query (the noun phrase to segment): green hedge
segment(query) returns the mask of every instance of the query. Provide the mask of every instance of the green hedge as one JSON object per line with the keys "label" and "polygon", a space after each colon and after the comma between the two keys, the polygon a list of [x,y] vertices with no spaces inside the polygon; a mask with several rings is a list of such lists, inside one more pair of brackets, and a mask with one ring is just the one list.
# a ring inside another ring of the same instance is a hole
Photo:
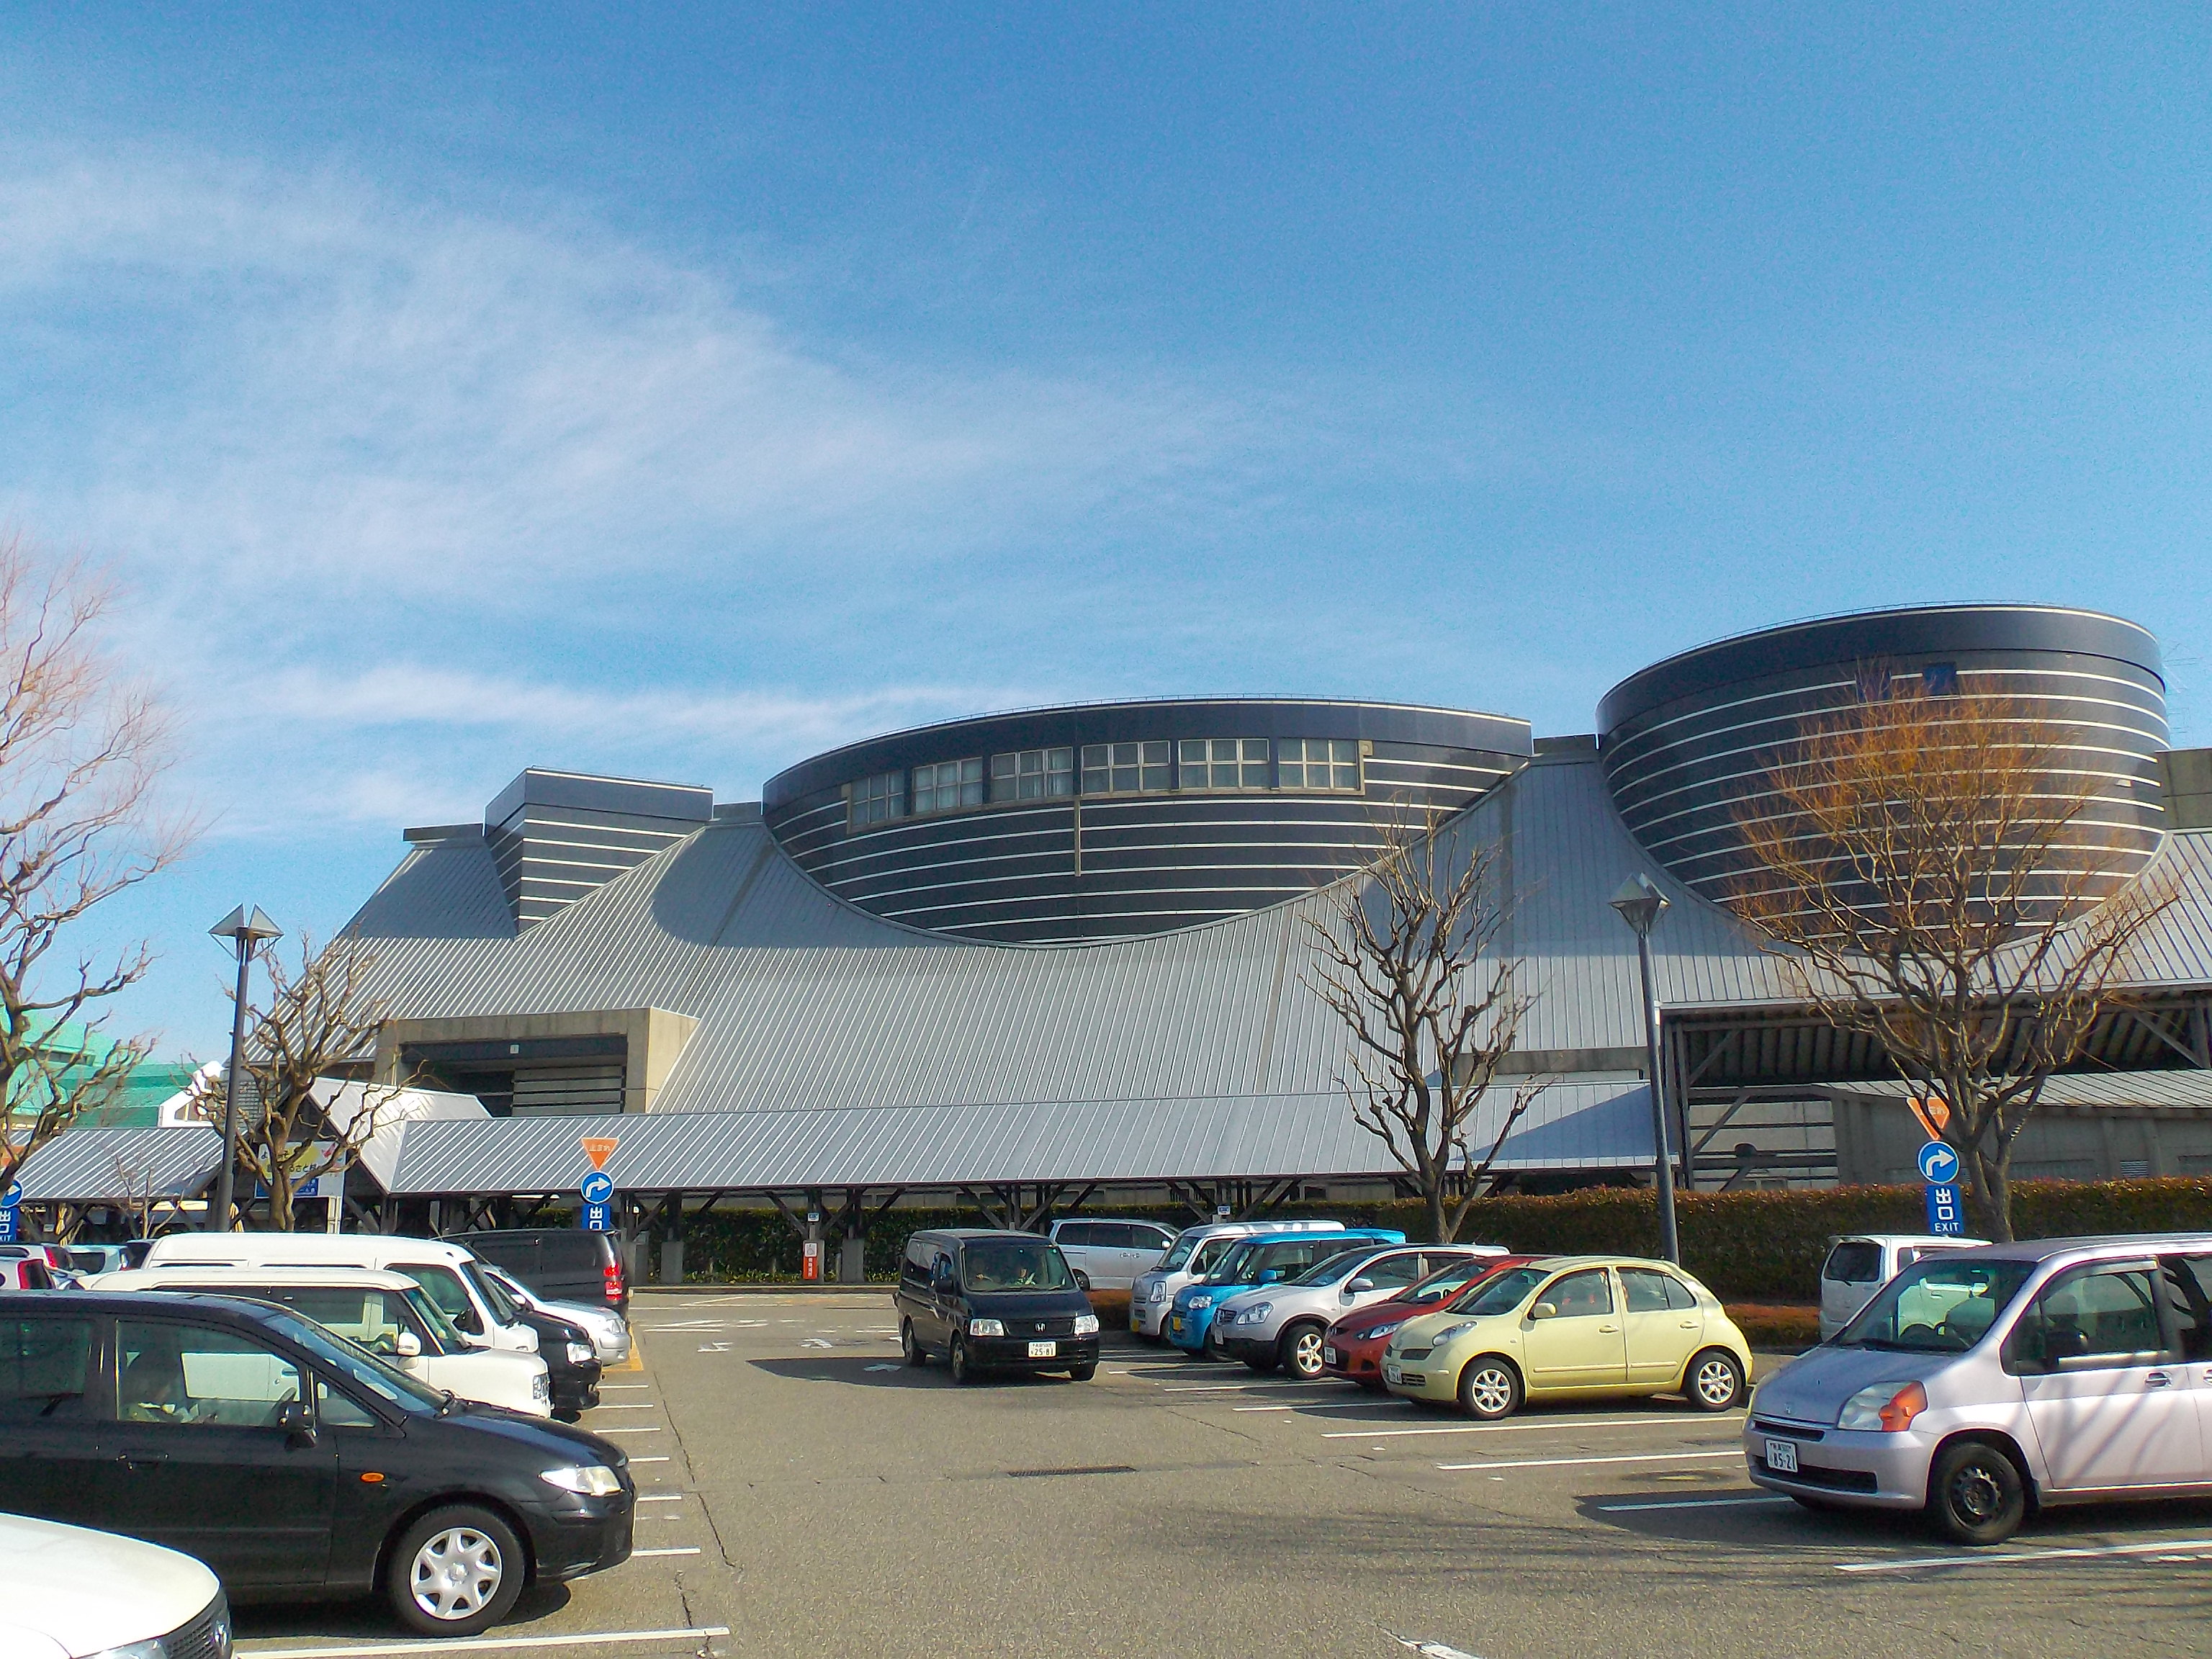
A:
{"label": "green hedge", "polygon": [[[1812,1190],[1679,1194],[1678,1216],[1686,1266],[1724,1300],[1808,1301],[1817,1296],[1817,1268],[1831,1236],[1850,1231],[1918,1232],[1925,1227],[1923,1193],[1918,1186],[1865,1186]],[[1654,1253],[1657,1247],[1656,1200],[1650,1192],[1600,1187],[1554,1196],[1509,1195],[1476,1201],[1461,1236],[1529,1254]],[[2028,1181],[2014,1188],[2014,1226],[2021,1237],[2212,1228],[2212,1178],[2182,1178],[2092,1183]],[[797,1279],[800,1257],[797,1235],[775,1212],[716,1212],[686,1223],[686,1279],[702,1282]],[[908,1236],[930,1227],[990,1224],[976,1211],[897,1209],[877,1218],[866,1241],[866,1264],[871,1279],[892,1278]],[[1333,1216],[1351,1224],[1389,1226],[1419,1237],[1425,1215],[1417,1202],[1366,1205],[1296,1204],[1270,1213],[1278,1219]],[[1176,1227],[1190,1224],[1187,1210],[1101,1207],[1079,1212],[1151,1218]]]}

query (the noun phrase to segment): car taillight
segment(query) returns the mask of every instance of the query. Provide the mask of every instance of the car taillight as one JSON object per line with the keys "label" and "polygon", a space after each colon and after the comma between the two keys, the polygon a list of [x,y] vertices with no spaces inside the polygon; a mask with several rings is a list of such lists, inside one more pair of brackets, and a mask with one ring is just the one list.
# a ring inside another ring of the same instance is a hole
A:
{"label": "car taillight", "polygon": [[624,1283],[623,1271],[618,1262],[611,1261],[604,1266],[605,1292],[606,1300],[612,1304],[620,1304],[624,1293]]}

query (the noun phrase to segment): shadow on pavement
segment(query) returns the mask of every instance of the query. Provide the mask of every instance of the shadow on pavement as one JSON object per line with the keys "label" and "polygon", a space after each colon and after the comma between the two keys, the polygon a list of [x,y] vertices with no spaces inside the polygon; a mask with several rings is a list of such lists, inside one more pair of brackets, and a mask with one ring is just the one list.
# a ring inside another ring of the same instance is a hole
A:
{"label": "shadow on pavement", "polygon": [[[343,1601],[243,1603],[234,1607],[234,1638],[240,1641],[312,1638],[348,1638],[381,1643],[419,1638],[399,1624],[380,1597]],[[507,1617],[485,1632],[489,1636],[512,1635],[563,1610],[573,1598],[568,1585],[546,1585],[526,1589]]]}
{"label": "shadow on pavement", "polygon": [[[902,1360],[862,1355],[751,1359],[747,1364],[770,1375],[800,1381],[840,1383],[854,1387],[889,1389],[957,1389],[941,1359],[922,1367],[908,1366]],[[1002,1373],[984,1373],[967,1387],[971,1389],[1069,1387],[1073,1381],[1064,1374]]]}

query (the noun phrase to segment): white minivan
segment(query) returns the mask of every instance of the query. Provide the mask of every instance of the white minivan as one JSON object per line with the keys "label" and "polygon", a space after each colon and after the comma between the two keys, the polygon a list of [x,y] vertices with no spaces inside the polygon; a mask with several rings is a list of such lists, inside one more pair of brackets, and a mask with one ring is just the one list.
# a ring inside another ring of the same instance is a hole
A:
{"label": "white minivan", "polygon": [[539,1352],[537,1334],[527,1326],[503,1322],[478,1280],[481,1268],[469,1250],[443,1241],[371,1234],[195,1232],[169,1235],[156,1241],[143,1265],[150,1267],[189,1264],[227,1264],[246,1267],[355,1267],[398,1272],[416,1281],[474,1346],[532,1355]]}
{"label": "white minivan", "polygon": [[257,1267],[203,1264],[179,1264],[106,1273],[87,1284],[87,1289],[118,1291],[171,1291],[234,1295],[281,1304],[379,1355],[428,1385],[466,1399],[544,1419],[552,1413],[549,1370],[542,1357],[473,1346],[415,1279],[398,1273],[354,1267]]}
{"label": "white minivan", "polygon": [[1904,1268],[1929,1254],[1979,1247],[1987,1241],[1952,1236],[1921,1235],[1855,1235],[1834,1237],[1820,1270],[1819,1324],[1820,1340],[1826,1341],[1849,1322],[1881,1287]]}
{"label": "white minivan", "polygon": [[1177,1237],[1157,1267],[1139,1275],[1131,1286],[1130,1330],[1139,1337],[1157,1340],[1162,1338],[1164,1322],[1179,1290],[1207,1276],[1237,1240],[1259,1233],[1344,1231],[1345,1224],[1336,1219],[1288,1222],[1217,1222],[1187,1229]]}
{"label": "white minivan", "polygon": [[1130,1288],[1138,1275],[1158,1265],[1177,1236],[1171,1229],[1144,1219],[1067,1218],[1054,1222],[1048,1232],[1085,1290],[1113,1291]]}

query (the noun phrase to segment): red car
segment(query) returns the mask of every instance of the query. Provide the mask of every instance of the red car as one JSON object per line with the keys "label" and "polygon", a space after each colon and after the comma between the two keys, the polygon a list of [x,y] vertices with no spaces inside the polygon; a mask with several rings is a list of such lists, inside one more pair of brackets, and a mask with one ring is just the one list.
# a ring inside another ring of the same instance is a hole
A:
{"label": "red car", "polygon": [[1375,1391],[1382,1388],[1379,1358],[1391,1335],[1406,1320],[1440,1310],[1460,1292],[1482,1282],[1499,1271],[1542,1259],[1530,1255],[1482,1257],[1452,1263],[1413,1285],[1392,1300],[1370,1304],[1343,1316],[1325,1334],[1322,1351],[1323,1373]]}

